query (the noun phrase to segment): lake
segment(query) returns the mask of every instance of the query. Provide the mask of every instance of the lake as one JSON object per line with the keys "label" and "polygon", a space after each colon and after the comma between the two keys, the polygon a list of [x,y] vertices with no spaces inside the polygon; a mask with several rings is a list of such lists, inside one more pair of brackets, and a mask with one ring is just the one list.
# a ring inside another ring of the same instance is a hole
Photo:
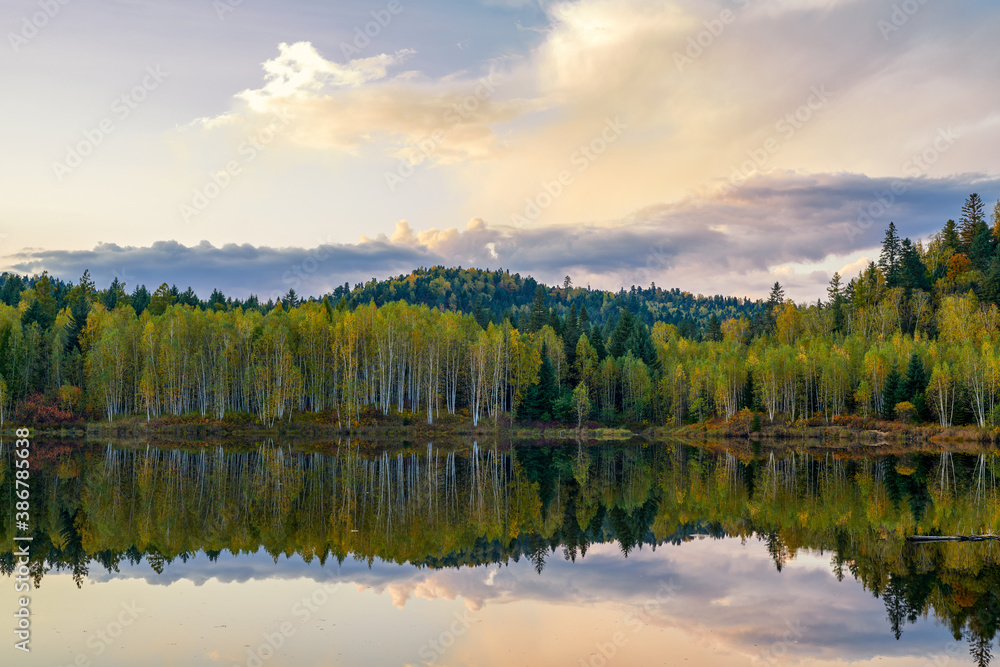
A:
{"label": "lake", "polygon": [[[0,653],[3,665],[569,665],[986,665],[992,660],[1000,614],[1000,547],[995,543],[917,543],[912,535],[966,535],[993,532],[1000,523],[997,452],[959,451],[889,452],[883,448],[822,449],[805,445],[776,449],[744,441],[693,444],[680,442],[599,444],[458,442],[383,444],[344,440],[337,442],[155,445],[120,442],[38,444],[32,456],[30,571],[30,654],[16,650],[10,628]],[[14,511],[4,511],[2,528],[3,614],[12,629],[18,606]],[[0,458],[0,492],[7,507],[14,505],[14,459],[8,442]]]}

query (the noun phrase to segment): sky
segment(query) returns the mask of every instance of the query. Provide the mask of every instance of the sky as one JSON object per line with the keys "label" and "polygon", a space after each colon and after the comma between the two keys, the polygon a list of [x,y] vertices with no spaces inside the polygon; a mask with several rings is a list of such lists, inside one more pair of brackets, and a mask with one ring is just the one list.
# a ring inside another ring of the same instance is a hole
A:
{"label": "sky", "polygon": [[960,214],[964,198],[977,191],[991,209],[1000,196],[1000,49],[1000,4],[983,0],[531,0],[321,2],[301,0],[6,0],[0,3],[0,236],[2,269],[76,280],[88,268],[100,287],[117,277],[128,284],[192,286],[204,298],[216,287],[233,296],[325,293],[335,287],[436,265],[505,269],[555,284],[570,276],[574,284],[610,289],[653,283],[697,293],[763,297],[776,280],[799,302],[820,298],[834,270],[851,278],[872,258],[890,220],[911,239],[923,239]]}
{"label": "sky", "polygon": [[[839,582],[831,571],[829,554],[803,550],[778,573],[762,541],[728,538],[633,550],[625,560],[616,544],[596,544],[573,563],[553,552],[540,576],[529,559],[479,567],[431,569],[364,559],[305,563],[298,555],[274,558],[263,552],[233,556],[226,551],[213,563],[201,553],[168,564],[157,574],[146,561],[135,565],[123,560],[114,573],[93,562],[84,586],[77,588],[70,573],[47,574],[31,600],[38,630],[29,665],[71,665],[78,655],[96,665],[253,665],[252,655],[285,625],[269,665],[371,664],[377,655],[381,664],[463,666],[618,664],[633,665],[686,664],[706,666],[810,664],[819,667],[908,666],[930,664],[971,665],[966,641],[955,641],[947,627],[932,615],[905,625],[900,640],[894,639],[883,602],[849,576]],[[101,636],[121,618],[123,626]]]}

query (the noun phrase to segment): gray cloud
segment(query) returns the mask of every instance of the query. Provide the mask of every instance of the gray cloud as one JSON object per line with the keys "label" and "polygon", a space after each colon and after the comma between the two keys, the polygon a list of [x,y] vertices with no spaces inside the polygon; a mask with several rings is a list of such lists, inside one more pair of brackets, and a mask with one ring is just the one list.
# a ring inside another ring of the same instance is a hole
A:
{"label": "gray cloud", "polygon": [[[460,229],[414,231],[402,220],[391,238],[383,236],[356,244],[328,244],[309,249],[229,244],[217,247],[205,241],[189,248],[174,241],[157,242],[147,248],[102,244],[88,251],[32,250],[7,259],[17,271],[35,273],[43,270],[73,281],[87,268],[101,286],[116,276],[131,286],[142,283],[153,289],[162,282],[192,287],[204,297],[217,287],[233,297],[254,293],[265,298],[295,289],[299,294],[320,295],[339,285],[406,273],[419,266],[443,265],[509,269],[553,284],[570,274],[577,283],[610,289],[649,282],[695,291],[732,293],[732,285],[741,285],[751,295],[765,286],[775,268],[796,263],[815,263],[876,247],[888,223],[894,220],[902,235],[917,239],[938,230],[948,218],[958,218],[964,197],[976,190],[988,203],[1000,196],[1000,179],[973,174],[942,178],[891,179],[852,174],[776,174],[753,177],[737,189],[723,183],[678,202],[646,207],[621,220],[608,223],[531,227],[491,226],[477,219]],[[828,276],[822,271],[804,275],[790,274],[787,286],[797,299],[815,299]]]}

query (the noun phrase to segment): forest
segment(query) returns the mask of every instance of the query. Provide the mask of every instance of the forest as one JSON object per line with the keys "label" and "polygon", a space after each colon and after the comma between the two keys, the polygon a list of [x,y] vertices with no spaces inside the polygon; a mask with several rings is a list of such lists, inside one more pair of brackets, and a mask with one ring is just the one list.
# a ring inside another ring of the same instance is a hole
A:
{"label": "forest", "polygon": [[433,269],[381,283],[339,288],[321,299],[300,300],[292,291],[278,302],[235,301],[216,290],[207,301],[164,284],[151,293],[140,285],[129,294],[119,280],[99,291],[86,272],[75,285],[49,277],[4,275],[0,298],[0,423],[15,419],[36,423],[195,414],[221,420],[234,415],[252,416],[265,428],[304,412],[324,414],[342,428],[350,428],[366,412],[408,414],[432,424],[443,415],[466,415],[474,425],[506,417],[577,424],[594,420],[609,424],[685,424],[738,418],[784,425],[804,419],[832,423],[845,416],[990,428],[1000,425],[1000,202],[993,208],[990,223],[982,199],[974,193],[965,200],[958,223],[951,220],[925,241],[900,238],[893,222],[886,229],[880,257],[848,282],[835,273],[823,300],[796,305],[776,282],[766,302],[698,297],[653,287],[614,294],[573,287],[569,278],[553,289],[505,272]]}

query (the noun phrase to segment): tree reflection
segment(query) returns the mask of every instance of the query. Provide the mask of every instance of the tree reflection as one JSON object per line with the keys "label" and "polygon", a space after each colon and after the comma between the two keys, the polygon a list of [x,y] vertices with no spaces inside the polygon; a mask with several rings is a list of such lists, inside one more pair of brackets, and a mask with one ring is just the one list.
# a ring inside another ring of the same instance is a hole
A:
{"label": "tree reflection", "polygon": [[[876,457],[718,443],[695,447],[684,443],[581,445],[482,446],[477,442],[451,446],[402,446],[389,451],[356,440],[329,447],[327,453],[298,451],[268,441],[245,449],[81,447],[37,460],[32,492],[35,531],[30,572],[39,586],[46,572],[66,570],[80,586],[94,565],[110,572],[144,560],[157,573],[202,551],[214,562],[223,552],[238,554],[264,550],[274,558],[299,554],[305,561],[354,558],[369,563],[379,560],[437,568],[528,560],[541,576],[553,553],[575,563],[594,544],[616,542],[625,559],[637,549],[709,536],[761,540],[779,572],[804,548],[831,553],[831,570],[840,579],[851,575],[884,602],[890,632],[898,639],[923,616],[931,614],[965,642],[978,665],[990,664],[1000,613],[1000,566],[997,543],[912,543],[908,536],[989,534],[1000,524],[997,453],[914,453]],[[13,463],[8,450],[0,466],[0,493],[13,497]],[[11,545],[15,529],[9,512],[0,526],[0,539]],[[0,556],[2,572],[13,572],[14,558],[10,550]]]}

